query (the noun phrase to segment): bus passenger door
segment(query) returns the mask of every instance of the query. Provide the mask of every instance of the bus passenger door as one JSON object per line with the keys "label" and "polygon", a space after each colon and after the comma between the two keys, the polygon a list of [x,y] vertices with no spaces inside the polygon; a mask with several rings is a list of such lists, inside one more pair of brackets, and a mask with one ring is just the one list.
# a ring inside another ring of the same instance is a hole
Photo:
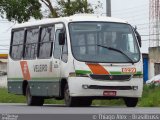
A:
{"label": "bus passenger door", "polygon": [[52,67],[54,78],[55,76],[56,82],[57,80],[59,81],[55,83],[59,84],[56,86],[59,86],[60,76],[61,78],[60,71],[61,61],[62,47],[63,46],[59,45],[59,37],[58,37],[60,32],[63,27],[63,24],[62,24],[58,23],[60,24],[55,24],[55,38],[53,50],[53,67]]}

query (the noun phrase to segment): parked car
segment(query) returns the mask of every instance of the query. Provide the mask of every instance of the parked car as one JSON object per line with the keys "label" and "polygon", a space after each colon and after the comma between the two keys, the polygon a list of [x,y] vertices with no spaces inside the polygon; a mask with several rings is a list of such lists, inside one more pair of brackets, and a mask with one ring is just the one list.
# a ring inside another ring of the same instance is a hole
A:
{"label": "parked car", "polygon": [[157,75],[153,77],[149,80],[146,81],[146,84],[159,84],[160,86],[160,74]]}

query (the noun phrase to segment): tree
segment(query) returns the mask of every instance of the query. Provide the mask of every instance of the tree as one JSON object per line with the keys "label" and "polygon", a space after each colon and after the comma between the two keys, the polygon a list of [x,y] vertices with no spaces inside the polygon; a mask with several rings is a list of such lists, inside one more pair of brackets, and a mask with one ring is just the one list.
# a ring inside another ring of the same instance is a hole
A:
{"label": "tree", "polygon": [[42,15],[40,11],[41,5],[38,0],[0,0],[0,9],[1,17],[4,17],[5,16],[9,21],[14,20],[19,22],[20,23],[24,21],[28,21],[31,17],[35,17],[33,18],[38,19],[42,18]]}
{"label": "tree", "polygon": [[48,9],[50,10],[51,16],[51,17],[55,17],[53,18],[58,17],[57,10],[58,9],[54,8],[52,3],[51,0],[40,0],[41,2],[45,4]]}
{"label": "tree", "polygon": [[79,0],[71,1],[69,0],[67,1],[62,0],[58,2],[59,8],[58,7],[59,12],[58,10],[60,16],[68,16],[78,13],[92,13],[94,12],[92,6],[86,1],[88,0]]}
{"label": "tree", "polygon": [[[67,0],[57,0],[57,4],[56,2],[54,6],[52,1],[51,3],[52,0],[0,0],[0,12],[2,17],[6,16],[7,19],[11,21],[12,20],[18,21],[20,23],[26,21],[27,21],[32,17],[36,19],[40,19],[43,17],[41,12],[41,8],[42,4],[46,4],[44,5],[49,9],[50,15],[47,17],[53,17],[68,16],[72,15],[76,13],[94,13],[93,9],[91,5],[92,4],[89,4],[87,0],[73,0],[75,1]],[[95,8],[101,7],[98,5]],[[55,7],[56,6],[58,7]]]}
{"label": "tree", "polygon": [[50,17],[68,16],[72,15],[76,13],[92,13],[94,12],[92,6],[86,1],[88,0],[73,0],[75,1],[71,0],[73,1],[69,0],[61,0],[57,1],[57,7],[54,7],[52,2],[50,1],[52,0],[41,0],[41,2],[45,4],[50,11]]}

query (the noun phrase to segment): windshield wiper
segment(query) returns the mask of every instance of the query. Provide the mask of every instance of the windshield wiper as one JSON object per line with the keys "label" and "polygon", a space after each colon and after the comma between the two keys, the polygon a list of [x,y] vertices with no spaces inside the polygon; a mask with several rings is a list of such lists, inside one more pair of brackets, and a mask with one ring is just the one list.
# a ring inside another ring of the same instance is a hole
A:
{"label": "windshield wiper", "polygon": [[133,64],[134,64],[134,61],[126,54],[122,51],[118,49],[111,47],[100,45],[96,45],[98,46],[109,49],[110,50],[112,50],[120,53],[127,57],[129,61]]}

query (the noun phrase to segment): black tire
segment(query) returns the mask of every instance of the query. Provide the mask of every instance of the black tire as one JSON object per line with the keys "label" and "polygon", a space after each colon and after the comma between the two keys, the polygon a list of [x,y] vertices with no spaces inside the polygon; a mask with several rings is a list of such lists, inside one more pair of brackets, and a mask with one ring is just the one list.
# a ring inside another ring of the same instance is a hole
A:
{"label": "black tire", "polygon": [[81,107],[90,106],[92,104],[92,100],[87,98],[82,98],[78,97],[80,98],[76,97],[71,97],[70,94],[69,89],[67,84],[66,83],[64,90],[64,100],[67,107]]}
{"label": "black tire", "polygon": [[128,107],[136,107],[136,106],[138,102],[138,98],[134,98],[126,97],[128,98],[124,98],[125,105]]}
{"label": "black tire", "polygon": [[78,106],[78,99],[75,97],[71,97],[70,94],[68,86],[68,84],[66,84],[64,90],[64,97],[65,105],[68,107],[74,107]]}
{"label": "black tire", "polygon": [[92,102],[92,99],[86,98],[79,98],[79,106],[83,107],[87,107],[91,106]]}
{"label": "black tire", "polygon": [[26,90],[26,101],[28,106],[42,106],[44,103],[44,99],[40,97],[32,96],[30,90],[29,85],[27,85]]}

